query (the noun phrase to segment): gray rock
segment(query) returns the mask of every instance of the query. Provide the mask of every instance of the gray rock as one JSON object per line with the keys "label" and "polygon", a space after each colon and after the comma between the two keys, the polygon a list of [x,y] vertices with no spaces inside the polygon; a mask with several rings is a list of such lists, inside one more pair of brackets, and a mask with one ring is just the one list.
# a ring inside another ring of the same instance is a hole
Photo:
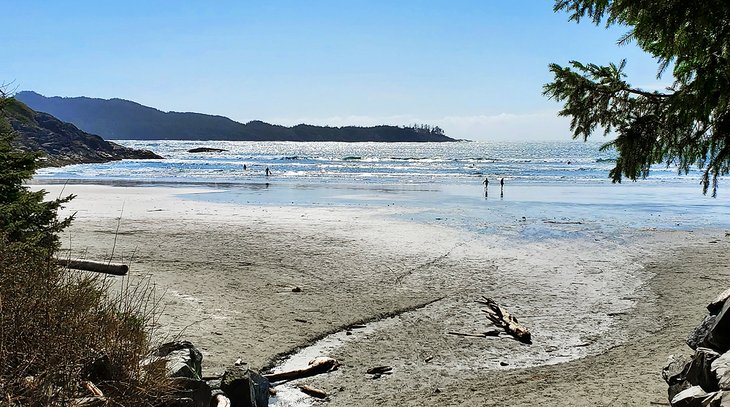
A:
{"label": "gray rock", "polygon": [[153,352],[152,356],[165,359],[169,377],[184,377],[194,379],[199,379],[202,375],[202,361],[203,357],[200,351],[195,348],[193,344],[187,341],[176,341],[161,345],[160,347]]}
{"label": "gray rock", "polygon": [[730,352],[726,352],[721,356],[713,361],[711,365],[711,369],[714,374],[717,381],[720,389],[725,390],[730,390]]}
{"label": "gray rock", "polygon": [[714,315],[721,311],[726,301],[730,296],[730,287],[723,292],[718,295],[711,303],[707,305],[707,308],[710,313]]}
{"label": "gray rock", "polygon": [[212,397],[211,387],[205,382],[201,380],[179,377],[173,379],[173,383],[176,389],[175,396],[179,399],[188,399],[192,401],[192,404],[185,404],[186,406],[190,405],[192,407],[209,407]]}
{"label": "gray rock", "polygon": [[670,402],[672,407],[703,407],[703,401],[710,396],[708,393],[699,386],[693,386],[681,392],[674,397]]}
{"label": "gray rock", "polygon": [[706,340],[707,344],[720,352],[724,352],[730,349],[730,301],[726,301],[717,315],[714,323],[707,336]]}
{"label": "gray rock", "polygon": [[[703,400],[702,407],[721,407],[728,406],[728,402],[730,398],[727,396],[725,392],[721,391],[716,391],[718,392],[713,393]],[[725,403],[723,403],[723,398],[725,399]]]}
{"label": "gray rock", "polygon": [[716,319],[716,315],[707,315],[703,320],[701,324],[696,327],[688,336],[686,340],[687,345],[694,350],[701,346],[708,346],[707,337],[712,327],[715,323]]}
{"label": "gray rock", "polygon": [[667,384],[672,385],[683,381],[685,376],[685,371],[688,367],[691,361],[689,357],[685,355],[669,355],[666,366],[662,369],[662,376]]}
{"label": "gray rock", "polygon": [[694,386],[700,386],[707,391],[715,391],[719,389],[715,375],[712,371],[712,362],[717,359],[720,355],[712,349],[699,347],[696,351],[691,361],[684,374],[684,379]]}
{"label": "gray rock", "polygon": [[242,366],[235,366],[226,370],[221,380],[221,388],[226,394],[230,400],[232,407],[264,407],[268,406],[269,392],[270,385],[267,379],[254,371]]}
{"label": "gray rock", "polygon": [[670,384],[668,388],[668,400],[670,401],[677,395],[681,392],[693,386],[686,380],[684,380],[674,384]]}
{"label": "gray rock", "polygon": [[195,407],[194,401],[192,399],[188,398],[176,398],[168,403],[165,407]]}

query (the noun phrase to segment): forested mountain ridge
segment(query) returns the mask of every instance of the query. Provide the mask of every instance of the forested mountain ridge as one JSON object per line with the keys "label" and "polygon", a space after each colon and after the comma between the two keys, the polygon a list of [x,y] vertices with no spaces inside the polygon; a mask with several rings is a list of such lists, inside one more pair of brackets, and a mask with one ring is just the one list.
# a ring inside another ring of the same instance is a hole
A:
{"label": "forested mountain ridge", "polygon": [[215,140],[280,141],[409,142],[436,142],[457,141],[446,136],[440,128],[427,126],[400,127],[390,126],[359,127],[355,126],[337,127],[316,126],[303,124],[291,127],[275,125],[256,120],[243,124],[222,116],[197,113],[165,112],[131,101],[120,99],[102,99],[83,97],[47,97],[30,91],[16,93],[15,97],[33,109],[51,114],[62,120],[72,123],[84,131],[100,135],[108,139]]}

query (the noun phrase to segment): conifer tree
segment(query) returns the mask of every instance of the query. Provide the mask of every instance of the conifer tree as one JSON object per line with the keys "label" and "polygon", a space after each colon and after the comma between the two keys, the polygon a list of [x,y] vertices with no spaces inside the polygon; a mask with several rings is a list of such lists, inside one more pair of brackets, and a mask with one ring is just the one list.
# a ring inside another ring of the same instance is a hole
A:
{"label": "conifer tree", "polygon": [[40,154],[17,149],[12,143],[16,135],[7,119],[7,111],[12,108],[13,99],[0,88],[0,238],[21,249],[44,255],[51,255],[59,245],[58,233],[70,224],[72,217],[60,220],[56,217],[62,205],[72,199],[73,195],[45,202],[46,191],[30,191],[23,183],[30,179],[35,172]]}
{"label": "conifer tree", "polygon": [[573,21],[589,20],[596,25],[620,25],[628,28],[628,32],[618,40],[619,44],[633,42],[658,60],[658,79],[669,69],[673,77],[673,84],[664,91],[648,91],[633,87],[625,79],[626,60],[604,66],[570,61],[569,66],[551,64],[549,68],[556,78],[544,86],[544,95],[565,103],[559,115],[570,117],[573,138],[588,139],[598,128],[617,137],[603,148],[615,148],[618,154],[616,164],[609,174],[614,182],[621,182],[623,176],[632,180],[647,176],[652,164],[676,165],[684,174],[694,165],[703,170],[702,185],[704,194],[711,188],[713,198],[717,194],[718,177],[730,172],[730,3],[726,0],[709,0],[698,2],[679,0],[650,1],[646,0],[556,0],[554,10],[567,12]]}

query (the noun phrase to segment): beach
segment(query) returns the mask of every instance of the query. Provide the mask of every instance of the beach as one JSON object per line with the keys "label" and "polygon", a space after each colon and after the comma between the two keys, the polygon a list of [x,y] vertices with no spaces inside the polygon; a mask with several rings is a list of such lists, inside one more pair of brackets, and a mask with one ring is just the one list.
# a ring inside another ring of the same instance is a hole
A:
{"label": "beach", "polygon": [[[145,280],[154,286],[159,303],[156,340],[186,339],[203,351],[203,376],[217,376],[239,358],[255,369],[271,369],[284,357],[326,336],[365,323],[368,329],[351,328],[346,340],[326,352],[341,362],[339,370],[303,381],[330,393],[329,406],[374,405],[646,405],[666,402],[666,387],[660,371],[669,354],[690,353],[683,340],[705,313],[704,306],[730,282],[727,256],[730,240],[721,229],[674,230],[628,229],[603,233],[599,230],[571,234],[571,229],[583,226],[540,219],[507,219],[513,228],[530,228],[532,223],[561,229],[561,238],[517,239],[509,235],[472,233],[447,224],[419,222],[419,212],[409,206],[336,207],[215,203],[190,197],[211,192],[210,188],[149,186],[71,185],[33,185],[55,195],[72,193],[78,195],[63,212],[77,214],[72,227],[62,235],[65,254],[103,261],[109,259],[131,265],[128,279],[110,277],[113,290]],[[452,333],[478,334],[492,328],[476,301],[484,296],[495,299],[533,332],[533,345],[524,345],[504,335],[496,338],[470,337]],[[392,374],[375,379],[365,371],[376,366],[391,366]],[[308,399],[280,400],[279,405],[308,405]]]}

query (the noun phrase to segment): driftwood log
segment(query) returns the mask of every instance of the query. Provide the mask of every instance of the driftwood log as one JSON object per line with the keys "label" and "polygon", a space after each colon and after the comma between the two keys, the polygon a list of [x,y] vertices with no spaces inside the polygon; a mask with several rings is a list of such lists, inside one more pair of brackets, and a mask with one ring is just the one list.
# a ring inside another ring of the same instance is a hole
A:
{"label": "driftwood log", "polygon": [[266,374],[264,376],[271,382],[288,381],[312,376],[328,372],[334,370],[339,366],[339,362],[335,359],[327,357],[318,357],[309,362],[309,366],[303,369],[299,369],[290,371]]}
{"label": "driftwood log", "polygon": [[126,275],[129,269],[128,265],[120,264],[114,264],[87,260],[73,259],[57,259],[57,264],[63,267],[80,270],[117,275]]}
{"label": "driftwood log", "polygon": [[528,344],[532,343],[530,331],[516,320],[518,319],[512,315],[501,307],[491,298],[483,297],[483,300],[477,300],[476,302],[488,307],[481,310],[486,314],[488,319],[496,326],[505,330],[505,332],[511,335],[516,339],[521,342]]}

